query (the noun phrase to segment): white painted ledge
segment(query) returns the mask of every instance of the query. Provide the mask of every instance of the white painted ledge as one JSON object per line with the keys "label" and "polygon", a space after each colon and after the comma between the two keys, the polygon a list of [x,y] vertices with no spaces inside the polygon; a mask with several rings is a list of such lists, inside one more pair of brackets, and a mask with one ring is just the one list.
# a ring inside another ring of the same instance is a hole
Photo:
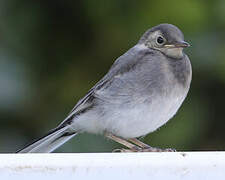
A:
{"label": "white painted ledge", "polygon": [[92,153],[70,154],[0,154],[0,179],[3,180],[77,180],[84,180],[88,179],[95,180],[133,180],[131,179],[140,180],[153,180],[157,179],[170,180],[206,180],[211,179],[216,180],[225,179],[225,152],[170,152],[168,153]]}

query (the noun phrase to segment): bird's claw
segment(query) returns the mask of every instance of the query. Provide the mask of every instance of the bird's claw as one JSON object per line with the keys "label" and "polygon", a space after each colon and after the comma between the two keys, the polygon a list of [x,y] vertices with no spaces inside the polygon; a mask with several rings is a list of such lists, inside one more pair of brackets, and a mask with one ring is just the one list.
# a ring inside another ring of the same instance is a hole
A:
{"label": "bird's claw", "polygon": [[150,148],[142,148],[140,152],[176,152],[176,150],[174,149],[169,148],[165,149],[163,149],[152,147],[148,147]]}
{"label": "bird's claw", "polygon": [[125,149],[123,148],[119,149],[115,149],[111,152],[143,152],[141,151],[142,149],[137,146],[135,146],[129,149]]}
{"label": "bird's claw", "polygon": [[163,149],[153,147],[150,147],[146,148],[137,148],[139,149],[135,148],[131,149],[127,149],[121,148],[123,149],[116,149],[112,151],[115,152],[176,152],[176,150],[171,148]]}

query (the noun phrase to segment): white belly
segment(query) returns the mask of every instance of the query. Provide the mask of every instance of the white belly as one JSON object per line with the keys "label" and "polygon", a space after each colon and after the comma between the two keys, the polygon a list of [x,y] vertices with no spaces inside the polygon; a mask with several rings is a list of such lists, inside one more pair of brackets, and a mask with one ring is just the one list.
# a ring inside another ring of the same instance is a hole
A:
{"label": "white belly", "polygon": [[126,108],[117,112],[117,114],[115,111],[116,116],[109,117],[110,126],[107,127],[108,130],[113,133],[119,136],[126,138],[139,137],[147,134],[154,131],[160,127],[164,124],[175,115],[177,111],[181,105],[184,99],[184,97],[178,97],[176,98],[172,98],[160,99],[155,101],[150,104],[142,104],[138,105],[132,109],[126,109]]}
{"label": "white belly", "polygon": [[91,110],[85,113],[79,117],[74,121],[73,126],[75,130],[80,130],[91,133],[102,133],[106,131],[122,137],[127,138],[139,137],[147,134],[154,131],[165,123],[174,116],[181,105],[186,96],[186,92],[184,95],[182,92],[182,95],[174,95],[174,94],[169,97],[168,96],[155,98],[151,103],[144,103],[136,104],[132,107],[128,107],[126,106],[118,108],[115,106],[107,105],[104,110],[109,109],[103,115],[96,110]]}

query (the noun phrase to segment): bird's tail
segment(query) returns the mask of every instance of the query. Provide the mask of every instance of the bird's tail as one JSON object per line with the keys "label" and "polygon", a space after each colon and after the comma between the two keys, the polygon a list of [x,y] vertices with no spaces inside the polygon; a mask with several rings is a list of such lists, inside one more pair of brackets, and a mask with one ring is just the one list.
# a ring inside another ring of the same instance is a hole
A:
{"label": "bird's tail", "polygon": [[49,133],[33,142],[34,143],[29,144],[24,148],[16,152],[19,153],[49,153],[53,151],[66,142],[77,134],[76,132],[72,132],[72,133],[68,131],[68,126],[60,126],[50,131]]}

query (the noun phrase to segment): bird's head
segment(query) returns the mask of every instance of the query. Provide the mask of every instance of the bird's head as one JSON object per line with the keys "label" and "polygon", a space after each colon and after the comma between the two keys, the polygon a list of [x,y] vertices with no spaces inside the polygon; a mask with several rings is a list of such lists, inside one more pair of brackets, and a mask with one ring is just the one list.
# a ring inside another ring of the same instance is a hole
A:
{"label": "bird's head", "polygon": [[154,27],[145,32],[139,41],[139,44],[143,44],[149,48],[155,49],[158,50],[167,56],[170,57],[178,59],[183,57],[183,48],[191,46],[186,41],[185,43],[183,34],[176,26],[169,24],[161,24],[159,25]]}

